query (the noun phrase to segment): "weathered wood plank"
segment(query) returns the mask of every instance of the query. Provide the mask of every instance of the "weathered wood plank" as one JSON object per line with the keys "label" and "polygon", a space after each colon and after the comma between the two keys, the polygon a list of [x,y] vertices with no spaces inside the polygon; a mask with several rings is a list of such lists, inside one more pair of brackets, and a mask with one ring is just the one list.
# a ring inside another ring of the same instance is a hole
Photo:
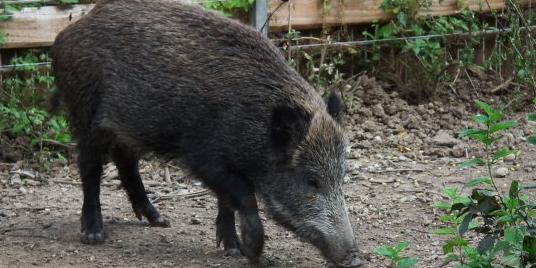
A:
{"label": "weathered wood plank", "polygon": [[[290,12],[291,24],[293,28],[302,29],[316,28],[320,26],[324,23],[328,26],[343,24],[361,24],[388,19],[388,15],[381,11],[379,7],[382,0],[352,0],[348,1],[332,0],[331,9],[324,15],[322,4],[322,0],[290,0],[277,11],[272,16],[270,20],[270,30],[275,31],[284,30],[288,28],[289,14],[289,9],[287,5],[291,5]],[[433,0],[432,7],[428,10],[421,10],[418,15],[431,15],[436,16],[457,14],[460,10],[456,6],[456,0],[444,0],[440,4],[438,0]],[[488,12],[491,10],[499,10],[505,8],[505,0],[466,0],[464,4],[472,10],[480,12]],[[270,14],[278,7],[281,2],[280,0],[268,0]],[[521,0],[522,3],[527,4],[535,0]]]}
{"label": "weathered wood plank", "polygon": [[[324,21],[326,25],[369,23],[373,21],[386,19],[387,15],[378,8],[382,0],[332,0],[332,8],[327,14],[323,15],[322,6],[322,0],[288,0],[271,18],[269,26],[271,31],[286,30],[288,26],[289,2],[292,6],[290,10],[292,28],[305,29],[319,27]],[[58,32],[79,19],[95,5],[89,4],[81,4],[67,7],[49,6],[38,8],[24,8],[21,12],[14,14],[10,20],[0,23],[0,29],[7,37],[7,41],[0,48],[22,48],[51,46]],[[431,10],[420,11],[420,15],[452,15],[460,11],[456,9],[456,0],[443,0],[440,5],[438,0],[434,0]],[[506,0],[466,0],[465,4],[473,10],[480,11],[498,10],[504,8]],[[268,0],[268,9],[271,13],[279,4],[281,0]],[[526,4],[536,0],[521,0]],[[176,0],[183,2],[193,2],[190,0]]]}
{"label": "weathered wood plank", "polygon": [[87,5],[75,5],[66,7],[46,6],[39,8],[24,8],[19,12],[15,13],[10,19],[4,22],[0,23],[0,31],[5,34],[7,39],[6,43],[1,46],[1,48],[16,48],[39,47],[51,46],[57,34],[66,27],[79,19],[91,9],[95,5],[89,4]]}

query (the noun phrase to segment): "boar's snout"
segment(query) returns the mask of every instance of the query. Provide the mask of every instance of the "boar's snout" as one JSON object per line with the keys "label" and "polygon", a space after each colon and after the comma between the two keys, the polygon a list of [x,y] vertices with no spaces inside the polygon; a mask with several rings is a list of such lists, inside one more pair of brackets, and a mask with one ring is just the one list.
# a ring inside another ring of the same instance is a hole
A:
{"label": "boar's snout", "polygon": [[359,258],[357,248],[353,248],[353,249],[348,250],[346,254],[342,256],[343,257],[338,260],[330,260],[332,261],[328,263],[328,268],[353,268],[362,267],[365,263],[364,261]]}
{"label": "boar's snout", "polygon": [[354,268],[363,266],[365,262],[359,258],[358,246],[347,215],[344,215],[342,223],[334,229],[337,230],[332,236],[328,236],[324,248],[321,249],[329,262],[328,267]]}

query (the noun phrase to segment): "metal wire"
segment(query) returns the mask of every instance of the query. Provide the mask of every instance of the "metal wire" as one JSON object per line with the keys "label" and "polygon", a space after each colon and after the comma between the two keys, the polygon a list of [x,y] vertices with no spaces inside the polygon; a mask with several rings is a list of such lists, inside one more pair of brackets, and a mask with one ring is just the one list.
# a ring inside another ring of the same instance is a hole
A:
{"label": "metal wire", "polygon": [[[475,32],[465,32],[445,34],[426,35],[420,36],[402,37],[381,39],[367,40],[350,41],[327,43],[320,43],[300,45],[294,45],[290,47],[293,49],[302,49],[318,47],[343,46],[356,46],[371,45],[380,43],[384,43],[401,41],[405,41],[423,39],[433,39],[451,37],[479,36],[494,35],[511,32],[512,28],[506,28],[500,29],[487,30]],[[536,29],[536,25],[532,26],[526,27],[519,27],[518,29],[522,30],[526,30],[530,31]]]}

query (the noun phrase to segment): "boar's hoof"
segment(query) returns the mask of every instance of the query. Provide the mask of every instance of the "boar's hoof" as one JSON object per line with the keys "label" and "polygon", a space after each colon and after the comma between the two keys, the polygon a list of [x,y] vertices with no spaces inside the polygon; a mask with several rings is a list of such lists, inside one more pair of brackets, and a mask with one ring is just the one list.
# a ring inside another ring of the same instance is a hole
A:
{"label": "boar's hoof", "polygon": [[159,217],[155,219],[149,219],[150,225],[150,226],[154,227],[158,227],[169,228],[170,226],[170,222],[166,219],[160,216],[161,217]]}
{"label": "boar's hoof", "polygon": [[84,244],[91,244],[89,245],[100,244],[104,242],[104,240],[105,236],[103,231],[99,231],[99,232],[92,233],[84,232],[81,233],[81,242]]}
{"label": "boar's hoof", "polygon": [[225,249],[224,254],[224,256],[236,257],[241,256],[241,254],[240,249],[236,248],[228,248],[230,249]]}
{"label": "boar's hoof", "polygon": [[261,255],[264,243],[264,230],[259,216],[256,213],[248,215],[246,214],[240,216],[241,235],[242,241],[241,246],[241,250],[242,254],[248,258],[251,263],[258,263],[260,255]]}

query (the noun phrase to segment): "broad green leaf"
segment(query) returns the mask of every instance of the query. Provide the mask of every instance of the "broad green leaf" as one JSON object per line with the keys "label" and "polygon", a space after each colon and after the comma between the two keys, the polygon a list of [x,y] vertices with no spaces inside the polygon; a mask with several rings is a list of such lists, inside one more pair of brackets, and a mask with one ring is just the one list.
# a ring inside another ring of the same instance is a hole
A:
{"label": "broad green leaf", "polygon": [[443,253],[445,254],[452,253],[454,248],[455,247],[459,247],[468,245],[468,242],[462,238],[458,236],[454,238],[446,241],[443,246]]}
{"label": "broad green leaf", "polygon": [[458,232],[460,236],[461,236],[466,233],[469,227],[469,223],[470,223],[473,217],[473,215],[469,213],[467,214],[466,214],[463,220],[459,226],[458,228]]}
{"label": "broad green leaf", "polygon": [[536,218],[536,210],[534,209],[530,209],[526,212],[528,217],[532,218]]}
{"label": "broad green leaf", "polygon": [[477,114],[479,115],[474,115],[472,118],[472,120],[483,125],[487,125],[489,121],[489,117],[485,115]]}
{"label": "broad green leaf", "polygon": [[520,190],[520,187],[519,182],[514,180],[515,181],[512,181],[509,191],[509,197],[511,198],[515,198],[517,197]]}
{"label": "broad green leaf", "polygon": [[400,242],[399,244],[394,247],[396,248],[394,248],[396,252],[400,252],[407,248],[409,244],[410,243],[403,241],[405,242]]}
{"label": "broad green leaf", "polygon": [[512,255],[503,256],[501,259],[501,263],[506,266],[511,267],[521,267],[520,264],[520,257],[521,256],[512,254]]}
{"label": "broad green leaf", "polygon": [[483,165],[484,163],[482,159],[480,158],[473,158],[473,159],[466,161],[463,162],[458,165],[459,167],[459,168],[463,169],[468,168],[479,165]]}
{"label": "broad green leaf", "polygon": [[513,245],[520,245],[523,239],[523,235],[521,231],[521,230],[516,227],[509,227],[504,230],[504,240],[512,244]]}
{"label": "broad green leaf", "polygon": [[443,227],[445,228],[440,228],[433,231],[433,234],[436,235],[452,235],[456,234],[456,230],[455,228],[447,227]]}
{"label": "broad green leaf", "polygon": [[515,221],[515,217],[514,217],[511,215],[504,215],[502,216],[501,216],[495,219],[499,223],[513,223]]}
{"label": "broad green leaf", "polygon": [[376,254],[386,257],[391,258],[395,256],[396,254],[396,253],[393,248],[392,248],[388,246],[385,245],[378,247],[374,250]]}
{"label": "broad green leaf", "polygon": [[464,188],[468,188],[483,184],[491,184],[491,181],[489,177],[481,177],[477,178],[474,178],[468,181],[464,186]]}
{"label": "broad green leaf", "polygon": [[495,153],[492,158],[495,162],[496,161],[505,157],[513,153],[507,148],[502,148],[495,152]]}
{"label": "broad green leaf", "polygon": [[477,249],[479,254],[483,254],[488,252],[493,246],[495,242],[496,238],[493,236],[489,234],[488,233],[478,244]]}
{"label": "broad green leaf", "polygon": [[486,132],[485,130],[469,129],[461,129],[458,134],[459,138],[469,137],[469,138],[480,141],[487,139]]}
{"label": "broad green leaf", "polygon": [[536,135],[532,136],[531,136],[527,138],[528,143],[532,145],[536,145]]}
{"label": "broad green leaf", "polygon": [[434,208],[435,207],[439,209],[447,211],[448,210],[452,207],[451,206],[449,203],[443,202],[438,202],[434,204]]}
{"label": "broad green leaf", "polygon": [[453,199],[453,204],[462,204],[466,206],[470,204],[472,201],[469,197],[465,196],[460,196]]}
{"label": "broad green leaf", "polygon": [[458,196],[457,189],[452,187],[445,187],[442,192],[443,194],[444,195],[451,199],[453,199],[457,197]]}
{"label": "broad green leaf", "polygon": [[524,237],[523,242],[523,251],[526,252],[526,253],[532,261],[536,261],[536,237],[527,235],[527,236]]}
{"label": "broad green leaf", "polygon": [[409,268],[414,266],[417,262],[417,261],[418,260],[407,257],[404,257],[406,258],[402,258],[398,263],[397,268]]}
{"label": "broad green leaf", "polygon": [[479,108],[482,110],[489,116],[494,113],[494,110],[486,103],[482,101],[478,100],[475,101]]}
{"label": "broad green leaf", "polygon": [[527,118],[530,122],[531,121],[536,122],[536,113],[532,113],[528,115]]}
{"label": "broad green leaf", "polygon": [[455,254],[448,254],[445,259],[445,262],[448,263],[452,262],[453,261],[457,261],[459,260],[459,256]]}
{"label": "broad green leaf", "polygon": [[493,133],[506,129],[513,128],[518,126],[518,123],[514,121],[503,121],[498,123],[497,123],[490,126],[489,132],[492,133]]}

